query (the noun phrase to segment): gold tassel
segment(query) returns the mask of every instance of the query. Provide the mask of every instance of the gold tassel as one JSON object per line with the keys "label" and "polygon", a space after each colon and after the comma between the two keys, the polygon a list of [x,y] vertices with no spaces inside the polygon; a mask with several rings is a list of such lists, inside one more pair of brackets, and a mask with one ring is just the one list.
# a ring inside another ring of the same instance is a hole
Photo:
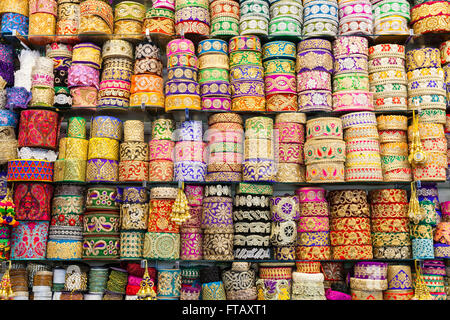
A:
{"label": "gold tassel", "polygon": [[145,270],[143,279],[140,284],[140,288],[136,295],[138,296],[137,300],[156,300],[156,294],[154,290],[154,283],[150,277],[149,276],[148,271],[147,260],[143,260],[145,261]]}
{"label": "gold tassel", "polygon": [[429,289],[427,285],[426,285],[422,276],[422,272],[420,267],[417,262],[419,260],[415,260],[416,279],[415,282],[415,293],[412,299],[410,300],[433,300],[433,298],[429,291]]}
{"label": "gold tassel", "polygon": [[419,129],[419,125],[418,116],[416,116],[415,112],[413,109],[412,130],[412,140],[411,144],[410,153],[408,157],[408,160],[412,166],[416,166],[425,163],[427,158],[426,152],[423,150],[423,146],[421,142]]}
{"label": "gold tassel", "polygon": [[408,210],[408,215],[410,220],[415,224],[417,224],[426,217],[426,213],[423,207],[421,207],[418,199],[416,189],[415,182],[411,182],[411,193],[409,205]]}
{"label": "gold tassel", "polygon": [[184,182],[181,187],[178,191],[177,197],[172,207],[171,221],[172,220],[178,225],[180,225],[185,221],[190,218],[190,213],[187,198],[184,192]]}
{"label": "gold tassel", "polygon": [[5,272],[1,280],[0,293],[0,300],[11,300],[14,295],[15,295],[13,291],[12,290],[10,276],[9,271],[10,273],[11,266],[11,262],[9,259],[9,265],[8,269]]}

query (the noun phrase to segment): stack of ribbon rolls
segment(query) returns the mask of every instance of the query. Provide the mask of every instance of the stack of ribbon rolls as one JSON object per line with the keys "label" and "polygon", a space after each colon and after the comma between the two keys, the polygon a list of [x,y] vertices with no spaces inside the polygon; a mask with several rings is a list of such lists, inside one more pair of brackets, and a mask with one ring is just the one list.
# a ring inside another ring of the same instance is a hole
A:
{"label": "stack of ribbon rolls", "polygon": [[411,24],[414,34],[418,34],[418,35],[431,33],[435,34],[442,33],[446,33],[450,32],[450,3],[447,1],[429,1],[418,4],[411,8]]}
{"label": "stack of ribbon rolls", "polygon": [[88,281],[89,285],[88,287],[89,293],[85,295],[85,299],[88,300],[86,296],[89,295],[90,300],[101,300],[107,283],[108,277],[108,268],[100,267],[91,267],[89,271],[89,277]]}
{"label": "stack of ribbon rolls", "polygon": [[147,9],[143,25],[142,32],[150,34],[157,37],[159,36],[166,37],[171,36],[175,34],[175,0],[157,0],[153,2],[153,7]]}
{"label": "stack of ribbon rolls", "polygon": [[139,120],[128,120],[123,123],[124,133],[124,140],[120,145],[119,179],[119,181],[148,181],[148,171],[149,145],[144,140],[144,122]]}
{"label": "stack of ribbon rolls", "polygon": [[49,182],[53,182],[54,162],[56,159],[56,155],[55,151],[58,145],[60,122],[60,117],[56,112],[48,110],[23,110],[21,114],[18,139],[18,159],[12,160],[8,162],[8,181]]}
{"label": "stack of ribbon rolls", "polygon": [[99,86],[101,63],[102,65],[101,51],[100,47],[92,43],[81,43],[74,47],[72,58],[72,64],[68,70],[68,86],[72,99],[72,108],[84,108],[88,110],[96,110],[97,104],[97,95]]}
{"label": "stack of ribbon rolls", "polygon": [[32,95],[29,107],[38,108],[46,107],[47,108],[54,108],[55,89],[54,88],[54,63],[52,59],[45,57],[39,57],[36,62],[32,69],[31,76],[32,80],[31,85],[31,91]]}
{"label": "stack of ribbon rolls", "polygon": [[352,300],[383,300],[383,291],[388,288],[387,274],[388,264],[381,262],[357,262],[354,266],[353,277],[350,277],[350,284]]}
{"label": "stack of ribbon rolls", "polygon": [[152,122],[152,128],[151,139],[149,142],[149,181],[173,181],[174,165],[173,161],[174,159],[173,151],[174,153],[173,128],[173,120],[162,118],[161,119],[157,119]]}
{"label": "stack of ribbon rolls", "polygon": [[114,17],[112,8],[109,1],[107,2],[99,0],[87,0],[81,2],[80,7],[80,19],[79,32],[80,38],[89,38],[90,36],[97,37],[104,37],[106,38],[113,33],[113,21]]}
{"label": "stack of ribbon rolls", "polygon": [[27,279],[27,271],[23,265],[12,264],[14,265],[10,271],[11,287],[14,293],[14,300],[29,300],[29,295]]}
{"label": "stack of ribbon rolls", "polygon": [[411,220],[410,228],[411,230],[412,254],[412,259],[434,259],[433,231],[433,228],[436,224],[436,211],[431,201],[427,200],[421,202],[420,208],[422,217],[422,219],[418,221]]}
{"label": "stack of ribbon rolls", "polygon": [[199,266],[189,266],[181,268],[181,285],[180,300],[199,300],[201,292],[201,286],[199,282],[200,272]]}
{"label": "stack of ribbon rolls", "polygon": [[269,37],[281,37],[285,38],[288,37],[294,40],[300,39],[302,35],[303,11],[302,1],[296,0],[283,0],[279,1],[274,1],[270,2],[270,20],[268,28],[268,32]]}
{"label": "stack of ribbon rolls", "polygon": [[342,120],[334,117],[323,117],[321,118],[315,118],[311,119],[306,122],[306,140],[304,150],[306,169],[306,182],[313,183],[321,182],[322,183],[335,183],[344,182],[344,166],[346,154],[346,147],[343,138]]}
{"label": "stack of ribbon rolls", "polygon": [[396,44],[380,44],[369,47],[369,56],[368,67],[369,73],[370,91],[373,95],[375,111],[407,111],[407,92],[405,68],[405,46]]}
{"label": "stack of ribbon rolls", "polygon": [[65,279],[66,269],[61,267],[55,267],[53,270],[53,280],[52,291],[55,292],[59,292],[63,291],[65,283]]}
{"label": "stack of ribbon rolls", "polygon": [[11,247],[11,227],[7,225],[4,225],[0,226],[0,260],[8,260],[10,259]]}
{"label": "stack of ribbon rolls", "polygon": [[373,33],[373,27],[372,6],[370,0],[362,0],[358,1],[350,0],[338,0],[339,14],[339,35],[347,36],[350,35],[358,35],[371,36]]}
{"label": "stack of ribbon rolls", "polygon": [[4,1],[0,4],[1,26],[1,34],[11,34],[12,32],[16,32],[21,35],[25,37],[28,33],[29,27],[29,7],[28,0],[18,0],[14,1]]}
{"label": "stack of ribbon rolls", "polygon": [[278,136],[278,168],[276,178],[278,182],[305,182],[304,148],[305,136],[305,129],[306,117],[304,113],[285,113],[275,116],[275,126],[276,136]]}
{"label": "stack of ribbon rolls", "polygon": [[196,36],[200,36],[204,38],[210,35],[210,23],[209,0],[175,0],[175,30],[177,34],[184,34]]}
{"label": "stack of ribbon rolls", "polygon": [[233,243],[234,239],[233,214],[233,201],[232,197],[231,186],[227,185],[212,185],[208,187],[203,200],[201,226],[203,230],[203,258],[206,260],[221,260],[219,261],[233,260]]}
{"label": "stack of ribbon rolls", "polygon": [[239,3],[233,0],[212,0],[210,3],[211,25],[211,29],[210,34],[213,37],[227,37],[238,36],[239,34],[240,7]]}
{"label": "stack of ribbon rolls", "polygon": [[[54,88],[55,92],[54,103],[54,107],[58,110],[66,110],[72,108],[72,98],[68,86],[68,71],[70,67],[72,62],[72,58],[73,50],[72,46],[60,43],[53,43],[46,46],[46,57],[53,59],[54,65],[53,74],[54,72]],[[72,4],[71,2],[66,4]]]}
{"label": "stack of ribbon rolls", "polygon": [[273,193],[273,187],[270,185],[241,183],[236,186],[236,195],[234,201],[233,213],[234,229],[234,258],[241,260],[257,260],[270,259],[271,255],[270,242],[271,224],[270,220],[271,216],[269,204],[269,198]]}
{"label": "stack of ribbon rolls", "polygon": [[116,267],[110,267],[110,272],[106,287],[105,293],[102,300],[123,300],[124,296],[126,293],[126,287],[128,278],[128,274],[127,270]]}
{"label": "stack of ribbon rolls", "polygon": [[120,241],[120,259],[140,259],[143,257],[144,237],[144,233],[147,229],[148,223],[149,208],[146,189],[143,187],[126,187],[122,189],[119,189],[121,193],[121,218]]}
{"label": "stack of ribbon rolls", "polygon": [[41,260],[45,259],[49,227],[49,221],[51,217],[51,199],[53,195],[53,186],[45,183],[39,183],[39,180],[34,183],[15,183],[14,188],[15,218],[20,224],[11,231],[11,259],[18,260]]}
{"label": "stack of ribbon rolls", "polygon": [[383,293],[383,300],[409,300],[414,296],[414,291],[412,286],[412,282],[411,267],[407,265],[397,265],[389,264],[387,270],[387,279],[388,285],[387,289]]}
{"label": "stack of ribbon rolls", "polygon": [[440,46],[441,62],[445,75],[445,81],[447,97],[447,106],[449,106],[450,104],[450,40],[447,41],[442,43],[441,44]]}
{"label": "stack of ribbon rolls", "polygon": [[333,43],[333,51],[335,59],[334,67],[333,94],[333,111],[374,111],[373,100],[373,95],[369,90],[368,61],[368,39],[363,37],[355,36],[347,36],[336,39]]}
{"label": "stack of ribbon rolls", "polygon": [[268,27],[270,19],[269,10],[269,2],[264,0],[257,0],[255,1],[245,0],[240,2],[240,35],[247,35],[268,36]]}
{"label": "stack of ribbon rolls", "polygon": [[56,29],[57,5],[58,7],[56,0],[29,0],[29,20],[28,39],[32,44],[37,45],[45,45],[53,42]]}
{"label": "stack of ribbon rolls", "polygon": [[367,260],[373,258],[370,217],[370,209],[365,190],[351,189],[349,190],[334,190],[329,192],[328,197],[331,218],[330,225],[330,234],[332,241],[335,245],[332,245],[332,260]]}
{"label": "stack of ribbon rolls", "polygon": [[117,182],[118,180],[119,142],[122,136],[122,121],[116,118],[108,116],[97,116],[92,119],[91,124],[87,167],[86,172],[86,181],[91,183],[112,182]]}
{"label": "stack of ribbon rolls", "polygon": [[229,44],[230,60],[230,77],[231,85],[232,111],[266,111],[266,102],[264,88],[264,70],[262,67],[262,52],[260,39],[257,36],[239,36],[231,38]]}
{"label": "stack of ribbon rolls", "polygon": [[[418,126],[420,139],[424,151],[426,155],[426,158],[425,162],[413,166],[412,171],[414,180],[429,181],[446,181],[446,170],[448,166],[447,159],[447,145],[445,137],[444,128],[443,124],[428,122],[419,122]],[[413,146],[412,142],[413,140],[413,126],[408,126],[408,139],[411,143],[409,144],[410,152]]]}
{"label": "stack of ribbon rolls", "polygon": [[125,110],[129,107],[130,94],[144,89],[148,86],[155,85],[162,91],[162,79],[160,82],[152,83],[153,79],[149,79],[145,76],[135,76],[138,78],[133,78],[134,82],[132,84],[133,64],[133,46],[130,42],[123,40],[109,40],[104,43],[102,52],[103,68],[100,85],[100,89],[98,93],[98,110],[112,109]]}
{"label": "stack of ribbon rolls", "polygon": [[256,300],[257,296],[256,283],[255,285],[256,277],[256,271],[249,262],[233,262],[230,270],[227,270],[222,273],[222,276],[226,293],[227,300]]}
{"label": "stack of ribbon rolls", "polygon": [[203,140],[203,134],[202,121],[196,120],[189,120],[177,124],[177,127],[175,137],[176,141],[175,146],[174,181],[204,181],[205,179],[207,166],[206,163],[206,156],[205,154],[206,144]]}
{"label": "stack of ribbon rolls", "polygon": [[266,107],[267,111],[297,111],[297,100],[296,79],[294,67],[294,62],[296,58],[296,48],[295,43],[287,41],[275,41],[264,44],[263,49],[263,56],[264,76],[266,101]]}
{"label": "stack of ribbon rolls", "polygon": [[57,0],[58,4],[58,12],[56,26],[56,34],[55,41],[57,42],[73,44],[79,41],[78,35],[79,31],[80,19],[80,3],[69,0]]}
{"label": "stack of ribbon rolls", "polygon": [[[332,111],[332,95],[331,78],[334,68],[334,58],[332,52],[331,42],[323,39],[309,39],[299,42],[297,49],[297,56],[295,70],[297,74],[298,109],[303,112],[318,111]],[[338,87],[339,77],[336,81],[335,87]]]}
{"label": "stack of ribbon rolls", "polygon": [[374,258],[379,259],[398,259],[400,260],[411,259],[411,247],[410,232],[408,214],[408,202],[406,190],[398,189],[380,189],[369,191],[369,197],[371,209],[371,213],[373,254]]}
{"label": "stack of ribbon rolls", "polygon": [[[163,65],[161,60],[160,51],[158,47],[152,42],[148,40],[141,42],[136,46],[135,53],[134,75],[131,77],[132,87],[130,98],[130,108],[151,108],[164,109],[164,98],[162,74],[163,70]],[[172,74],[169,74],[168,79],[172,80]],[[178,72],[182,71],[181,67]]]}
{"label": "stack of ribbon rolls", "polygon": [[[430,260],[423,262],[422,275],[424,282],[428,288],[433,300],[447,300],[447,295],[445,291],[444,278],[446,275],[446,270],[444,262],[439,260]],[[413,279],[417,278],[415,272],[413,275]]]}
{"label": "stack of ribbon rolls", "polygon": [[[202,214],[202,207],[204,191],[204,187],[200,185],[185,185],[185,192],[189,207],[190,218],[183,222],[180,228],[181,238],[181,248],[180,259],[185,260],[202,260],[202,238],[203,238],[201,226]],[[215,189],[216,185],[206,186],[206,194],[209,195],[210,188]],[[216,186],[218,188],[222,188],[222,186]]]}
{"label": "stack of ribbon rolls", "polygon": [[[450,114],[445,118],[447,118],[446,125],[445,123],[444,130],[447,146],[447,163],[450,164]],[[447,168],[446,171],[446,177],[448,181],[450,178],[450,168]],[[450,73],[450,70],[449,71]]]}
{"label": "stack of ribbon rolls", "polygon": [[384,36],[402,36],[399,39],[409,35],[410,8],[410,4],[408,0],[392,1],[390,0],[372,1],[372,12],[374,24],[374,34]]}
{"label": "stack of ribbon rolls", "polygon": [[82,258],[85,260],[111,260],[118,259],[120,254],[120,236],[119,232],[120,226],[120,209],[117,201],[117,189],[108,187],[92,187],[87,190],[86,199],[86,210],[83,219],[83,253]]}
{"label": "stack of ribbon rolls", "polygon": [[310,273],[292,272],[292,300],[326,300],[325,294],[324,283],[324,276],[321,272],[315,273]]}
{"label": "stack of ribbon rolls", "polygon": [[307,0],[303,1],[304,9],[304,17],[303,36],[304,38],[327,37],[336,37],[338,33],[339,18],[338,15],[338,4],[336,0],[327,1],[321,0]]}
{"label": "stack of ribbon rolls", "polygon": [[297,237],[297,220],[299,220],[299,226],[301,226],[302,221],[300,220],[299,204],[299,200],[298,196],[294,195],[292,196],[279,196],[270,198],[270,207],[272,220],[270,241],[274,249],[274,258],[277,260],[295,260],[295,253]]}
{"label": "stack of ribbon rolls", "polygon": [[[174,77],[165,84],[165,108],[166,112],[177,110],[183,110],[188,109],[197,110],[201,110],[200,88],[198,83],[195,79],[198,69],[198,60],[195,54],[195,47],[192,41],[182,38],[184,39],[176,39],[169,42],[166,49],[167,57],[167,70],[168,74],[173,73]],[[180,69],[191,70],[189,71],[186,78],[185,72],[175,72]]]}
{"label": "stack of ribbon rolls", "polygon": [[260,181],[267,182],[271,182],[275,181],[277,170],[277,159],[275,155],[275,142],[273,128],[273,119],[266,117],[250,117],[245,122],[245,130],[244,157],[242,171],[243,176],[242,180],[248,182]]}
{"label": "stack of ribbon rolls", "polygon": [[412,180],[411,166],[408,160],[408,152],[406,130],[407,132],[407,117],[400,115],[381,115],[377,117],[377,125],[379,136],[381,160],[383,180],[386,182],[403,181],[407,182]]}
{"label": "stack of ribbon rolls", "polygon": [[78,260],[82,258],[83,232],[83,219],[85,196],[84,191],[84,187],[72,185],[60,185],[55,188],[54,195],[52,202],[52,209],[50,226],[47,247],[47,259],[52,260]]}
{"label": "stack of ribbon rolls", "polygon": [[[295,190],[299,199],[300,217],[298,223],[298,234],[296,252],[296,256],[297,260],[327,260],[331,258],[329,222],[329,212],[328,203],[326,199],[326,190],[322,188],[315,188],[306,187]],[[332,245],[336,245],[335,241],[332,237]]]}
{"label": "stack of ribbon rolls", "polygon": [[208,122],[209,126],[206,138],[208,140],[207,151],[207,170],[206,181],[211,181],[215,182],[228,181],[238,182],[241,181],[241,176],[243,157],[243,134],[244,134],[242,117],[234,113],[219,113],[209,117]]}
{"label": "stack of ribbon rolls", "polygon": [[157,268],[157,300],[179,300],[181,292],[181,269],[169,269]]}
{"label": "stack of ribbon rolls", "polygon": [[82,182],[86,181],[86,170],[88,154],[88,147],[89,143],[86,137],[86,120],[81,117],[71,117],[68,122],[67,137],[61,138],[59,144],[58,160],[55,161],[54,166],[54,173],[53,182]]}
{"label": "stack of ribbon rolls", "polygon": [[202,286],[201,292],[202,300],[227,300],[225,290],[224,284],[221,280],[221,271],[220,267],[216,266],[213,266],[200,269],[200,282]]}
{"label": "stack of ribbon rolls", "polygon": [[[438,223],[434,233],[434,254],[436,258],[442,258],[446,259],[450,258],[450,222],[446,221],[447,217],[445,220]],[[442,213],[445,218],[444,209]]]}
{"label": "stack of ribbon rolls", "polygon": [[408,110],[419,110],[419,122],[428,122],[444,124],[446,123],[445,111],[446,107],[446,88],[444,72],[441,66],[440,51],[436,48],[425,47],[416,49],[409,50],[406,54],[406,64],[408,87]]}
{"label": "stack of ribbon rolls", "polygon": [[178,189],[170,187],[153,187],[150,192],[150,196],[147,233],[145,233],[143,254],[143,258],[147,259],[168,260],[175,260],[179,259],[180,253],[180,233],[179,226],[172,221],[172,208],[176,198]]}
{"label": "stack of ribbon rolls", "polygon": [[52,285],[53,271],[37,271],[34,276],[33,282],[32,295],[33,300],[52,300]]}
{"label": "stack of ribbon rolls", "polygon": [[141,3],[132,1],[122,1],[116,4],[114,12],[114,29],[115,39],[118,39],[132,41],[140,41],[143,37],[142,32],[143,22],[145,15],[145,5]]}
{"label": "stack of ribbon rolls", "polygon": [[[208,39],[200,42],[198,46],[199,66],[199,74],[198,81],[200,85],[200,89],[202,102],[202,110],[220,110],[227,111],[231,110],[231,95],[229,79],[229,71],[228,46],[226,41],[215,39]],[[193,69],[192,76],[196,76],[196,72]],[[184,73],[192,71],[189,68]],[[197,77],[193,77],[194,82]],[[189,74],[184,76],[188,77]]]}
{"label": "stack of ribbon rolls", "polygon": [[257,294],[257,300],[291,300],[292,266],[295,263],[259,263],[259,278],[256,282]]}
{"label": "stack of ribbon rolls", "polygon": [[374,112],[353,112],[345,115],[341,117],[343,125],[346,154],[345,173],[345,178],[347,182],[360,181],[383,181],[380,151],[379,136],[377,129],[377,121]]}

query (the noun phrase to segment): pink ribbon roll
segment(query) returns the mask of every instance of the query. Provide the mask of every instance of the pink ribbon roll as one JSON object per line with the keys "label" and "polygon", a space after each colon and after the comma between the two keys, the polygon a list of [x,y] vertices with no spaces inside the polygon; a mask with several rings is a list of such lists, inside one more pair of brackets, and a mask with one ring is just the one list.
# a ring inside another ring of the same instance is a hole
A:
{"label": "pink ribbon roll", "polygon": [[265,84],[265,91],[266,95],[278,93],[289,93],[296,94],[296,78],[294,74],[290,75],[290,74],[278,74],[274,75],[269,75],[265,76],[264,80]]}
{"label": "pink ribbon roll", "polygon": [[212,130],[208,130],[206,134],[207,140],[209,143],[222,142],[227,142],[238,143],[242,144],[244,139],[244,135],[243,132],[229,131]]}
{"label": "pink ribbon roll", "polygon": [[299,232],[320,232],[329,231],[329,218],[327,217],[301,217],[298,221],[297,230]]}
{"label": "pink ribbon roll", "polygon": [[294,192],[298,195],[300,204],[301,203],[308,202],[322,202],[326,201],[326,190],[322,188],[307,187],[303,187],[303,188],[298,189]]}
{"label": "pink ribbon roll", "polygon": [[303,151],[303,146],[302,144],[294,143],[279,143],[278,147],[279,155],[279,162],[284,163],[297,163],[302,164],[303,162],[303,155],[302,157]]}
{"label": "pink ribbon roll", "polygon": [[79,86],[86,87],[90,87],[92,86],[99,90],[99,70],[92,67],[87,66],[79,64],[72,64],[68,71],[68,87],[75,87]]}
{"label": "pink ribbon roll", "polygon": [[180,141],[175,144],[175,162],[188,161],[192,161],[205,162],[205,155],[204,157],[206,143],[199,141]]}
{"label": "pink ribbon roll", "polygon": [[200,206],[202,205],[203,195],[203,191],[204,187],[201,185],[186,185],[185,188],[185,194],[187,199],[190,206]]}
{"label": "pink ribbon roll", "polygon": [[305,139],[305,136],[304,125],[297,123],[275,123],[275,135],[277,131],[280,144],[281,143],[304,143]]}
{"label": "pink ribbon roll", "polygon": [[210,164],[215,163],[224,163],[237,164],[241,164],[243,161],[243,155],[242,153],[230,152],[217,152],[215,153],[210,153],[208,156],[207,162]]}
{"label": "pink ribbon roll", "polygon": [[150,161],[157,160],[168,160],[173,161],[174,159],[174,150],[175,142],[168,140],[151,140],[149,143],[150,158],[149,156]]}
{"label": "pink ribbon roll", "polygon": [[323,71],[308,71],[297,74],[297,92],[307,91],[308,90],[325,90],[330,91],[332,90],[331,79],[331,74],[327,72]]}
{"label": "pink ribbon roll", "polygon": [[36,73],[32,74],[32,81],[31,85],[33,86],[42,87],[54,87],[54,75],[52,74],[39,73]]}
{"label": "pink ribbon roll", "polygon": [[128,275],[128,285],[135,286],[140,286],[140,284],[143,278],[138,277],[133,275]]}
{"label": "pink ribbon roll", "polygon": [[183,222],[181,226],[181,233],[184,233],[183,230],[189,228],[201,228],[202,212],[203,208],[200,206],[195,207],[190,205],[189,206],[190,218]]}
{"label": "pink ribbon roll", "polygon": [[338,92],[333,93],[333,111],[374,111],[373,98],[373,93],[365,91],[358,91],[354,90],[356,91]]}
{"label": "pink ribbon roll", "polygon": [[197,233],[181,233],[181,251],[180,256],[181,260],[202,260],[202,236],[201,229],[197,229],[200,231]]}

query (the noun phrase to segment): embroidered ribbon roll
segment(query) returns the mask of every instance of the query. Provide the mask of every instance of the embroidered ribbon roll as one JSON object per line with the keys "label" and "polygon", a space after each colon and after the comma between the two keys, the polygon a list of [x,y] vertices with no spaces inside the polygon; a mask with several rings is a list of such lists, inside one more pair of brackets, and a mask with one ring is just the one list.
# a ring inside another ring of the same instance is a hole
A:
{"label": "embroidered ribbon roll", "polygon": [[112,138],[110,139],[120,140],[122,137],[122,121],[118,118],[107,116],[97,116],[92,119],[91,124],[91,138],[93,137]]}
{"label": "embroidered ribbon roll", "polygon": [[172,161],[164,160],[155,160],[149,162],[149,181],[172,181],[173,179],[174,169],[174,165]]}
{"label": "embroidered ribbon roll", "polygon": [[150,232],[145,233],[144,243],[143,258],[151,259],[166,260],[175,260],[179,258],[180,244],[180,235],[177,233],[170,233]]}
{"label": "embroidered ribbon roll", "polygon": [[102,210],[100,211],[109,210],[117,210],[120,208],[116,202],[117,196],[117,188],[99,187],[94,188],[90,188],[87,190],[86,205],[86,211],[95,210]]}
{"label": "embroidered ribbon roll", "polygon": [[49,260],[80,260],[82,257],[82,241],[74,240],[48,240],[47,245],[47,249],[46,258]]}
{"label": "embroidered ribbon roll", "polygon": [[120,236],[117,232],[117,234],[99,235],[85,235],[83,241],[83,254],[82,256],[83,260],[111,260],[118,259],[120,255]]}
{"label": "embroidered ribbon roll", "polygon": [[49,222],[44,222],[22,221],[17,227],[13,228],[11,235],[11,259],[18,260],[44,260],[46,256],[46,245],[48,236]]}
{"label": "embroidered ribbon roll", "polygon": [[53,182],[53,170],[54,172],[53,162],[42,160],[12,160],[8,162],[8,173],[7,177],[8,181],[21,181],[28,182],[26,181],[45,182]]}
{"label": "embroidered ribbon roll", "polygon": [[144,233],[136,231],[121,231],[120,236],[120,259],[141,259],[142,255],[144,240]]}
{"label": "embroidered ribbon roll", "polygon": [[[200,229],[197,230],[200,231],[196,233],[194,232],[185,232],[181,233],[181,247],[180,260],[202,260],[202,234]],[[196,229],[192,230],[193,231]]]}
{"label": "embroidered ribbon roll", "polygon": [[220,261],[233,260],[234,257],[233,252],[233,233],[207,233],[205,232],[203,236],[203,260],[216,260]]}
{"label": "embroidered ribbon roll", "polygon": [[349,245],[347,246],[337,246],[333,247],[332,254],[332,259],[341,260],[367,260],[373,258],[372,245],[362,245],[358,246],[354,245]]}
{"label": "embroidered ribbon roll", "polygon": [[60,123],[58,114],[56,112],[43,110],[24,110],[21,114],[18,139],[19,147],[40,147],[56,150],[58,141]]}
{"label": "embroidered ribbon roll", "polygon": [[115,139],[94,137],[89,140],[89,148],[88,159],[105,159],[119,161],[119,141]]}
{"label": "embroidered ribbon roll", "polygon": [[86,176],[86,182],[114,182],[118,181],[118,162],[114,160],[104,159],[91,159],[87,161]]}
{"label": "embroidered ribbon roll", "polygon": [[119,177],[119,181],[146,181],[148,178],[148,161],[120,161],[119,164],[118,173]]}
{"label": "embroidered ribbon roll", "polygon": [[25,183],[19,183],[14,186],[14,202],[16,206],[15,212],[17,220],[50,220],[51,210],[50,204],[53,193],[53,186],[47,184],[31,183],[33,184]]}

